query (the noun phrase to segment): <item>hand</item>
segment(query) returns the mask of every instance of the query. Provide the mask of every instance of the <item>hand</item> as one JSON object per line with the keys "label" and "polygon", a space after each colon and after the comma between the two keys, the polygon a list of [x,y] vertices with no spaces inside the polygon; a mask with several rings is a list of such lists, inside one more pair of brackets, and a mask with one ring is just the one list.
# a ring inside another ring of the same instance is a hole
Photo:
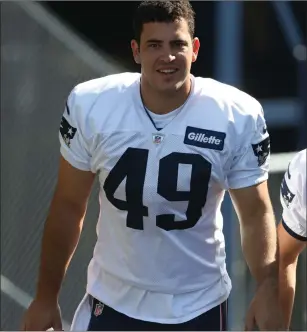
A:
{"label": "hand", "polygon": [[248,310],[246,317],[245,327],[245,331],[251,331],[257,326],[260,331],[287,331],[284,321],[281,308],[279,302],[278,294],[278,290],[277,286],[278,284],[277,280],[265,279],[259,286]]}
{"label": "hand", "polygon": [[24,315],[21,327],[21,331],[45,331],[51,328],[56,331],[63,331],[62,326],[60,307],[56,301],[46,301],[35,299],[31,304]]}

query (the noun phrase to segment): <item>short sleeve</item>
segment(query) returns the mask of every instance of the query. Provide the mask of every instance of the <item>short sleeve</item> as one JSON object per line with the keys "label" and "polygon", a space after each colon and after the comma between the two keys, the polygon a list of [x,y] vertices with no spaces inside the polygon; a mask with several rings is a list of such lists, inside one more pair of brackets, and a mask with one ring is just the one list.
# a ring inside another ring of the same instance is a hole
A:
{"label": "short sleeve", "polygon": [[282,214],[282,222],[285,229],[290,235],[299,240],[303,241],[307,241],[306,226],[306,176],[304,179],[304,173],[306,170],[306,161],[304,165],[300,159],[299,161],[300,156],[296,155],[294,159],[290,163],[287,170],[284,175],[280,189],[280,199],[283,211]]}
{"label": "short sleeve", "polygon": [[90,162],[91,158],[84,134],[84,127],[85,123],[84,118],[81,107],[77,103],[77,98],[73,89],[68,97],[63,115],[61,120],[59,132],[60,147],[60,151],[63,158],[67,161],[74,167],[81,170],[87,171],[91,170]]}
{"label": "short sleeve", "polygon": [[270,150],[270,138],[261,106],[258,102],[256,116],[253,116],[250,124],[245,126],[245,132],[240,139],[240,143],[236,149],[231,163],[227,178],[228,188],[233,189],[238,189],[258,184],[268,179]]}

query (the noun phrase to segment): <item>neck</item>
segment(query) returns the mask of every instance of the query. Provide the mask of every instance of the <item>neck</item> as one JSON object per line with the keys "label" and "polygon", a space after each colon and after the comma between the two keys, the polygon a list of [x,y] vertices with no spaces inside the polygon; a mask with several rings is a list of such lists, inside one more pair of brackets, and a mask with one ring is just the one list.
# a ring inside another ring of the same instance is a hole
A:
{"label": "neck", "polygon": [[141,95],[144,105],[152,112],[158,114],[166,114],[178,108],[184,104],[188,97],[191,89],[191,80],[189,76],[188,78],[181,88],[172,93],[168,92],[163,92],[152,89],[144,80],[141,80]]}

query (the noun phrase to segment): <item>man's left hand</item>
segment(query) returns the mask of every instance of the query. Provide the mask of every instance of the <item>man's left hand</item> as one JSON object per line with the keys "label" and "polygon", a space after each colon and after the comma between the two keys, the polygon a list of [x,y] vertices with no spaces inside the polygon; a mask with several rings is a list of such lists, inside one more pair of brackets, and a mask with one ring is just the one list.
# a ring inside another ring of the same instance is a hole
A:
{"label": "man's left hand", "polygon": [[252,331],[257,326],[260,331],[287,331],[284,321],[279,301],[278,294],[278,281],[270,278],[266,278],[257,288],[256,293],[247,312],[245,324],[245,331]]}

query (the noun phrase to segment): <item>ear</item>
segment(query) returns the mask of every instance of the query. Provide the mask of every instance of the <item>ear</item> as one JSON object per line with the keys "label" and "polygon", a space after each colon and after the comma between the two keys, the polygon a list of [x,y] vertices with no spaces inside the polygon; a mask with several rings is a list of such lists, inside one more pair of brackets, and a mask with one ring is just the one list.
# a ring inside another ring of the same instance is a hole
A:
{"label": "ear", "polygon": [[133,57],[136,63],[139,64],[141,63],[140,53],[139,46],[136,40],[134,38],[131,42],[131,47],[133,55]]}
{"label": "ear", "polygon": [[197,60],[198,54],[200,47],[200,43],[199,39],[195,37],[193,40],[193,47],[192,62],[195,62]]}

